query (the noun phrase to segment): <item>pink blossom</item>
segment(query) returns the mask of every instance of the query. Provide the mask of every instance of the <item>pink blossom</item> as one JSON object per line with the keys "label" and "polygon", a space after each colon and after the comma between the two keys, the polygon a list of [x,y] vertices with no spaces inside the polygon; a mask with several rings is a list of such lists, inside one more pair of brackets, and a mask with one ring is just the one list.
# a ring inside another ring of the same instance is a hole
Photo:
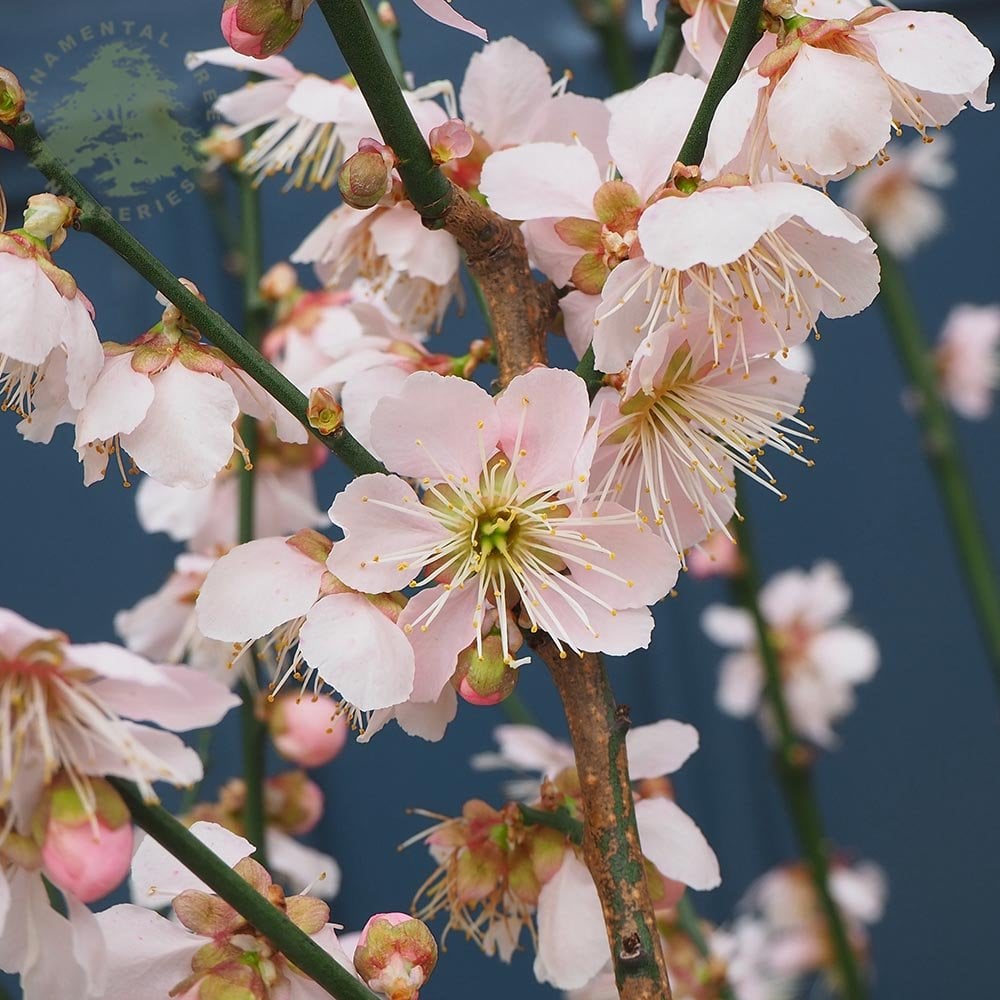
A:
{"label": "pink blossom", "polygon": [[[207,485],[198,489],[167,485],[146,476],[136,490],[136,508],[140,524],[146,532],[164,532],[175,541],[185,541],[193,551],[210,553],[231,547],[237,540],[239,494],[238,459],[235,454],[233,460]],[[317,505],[314,470],[324,463],[329,453],[324,446],[314,441],[307,445],[288,444],[278,441],[265,425],[258,431],[258,446],[254,463],[254,535],[264,537],[291,532],[304,526],[318,528],[329,522]]]}
{"label": "pink blossom", "polygon": [[717,530],[709,533],[705,541],[687,553],[687,565],[692,576],[697,579],[707,579],[716,576],[730,578],[736,576],[742,567],[737,545],[725,531]]}
{"label": "pink blossom", "polygon": [[0,233],[0,330],[0,410],[12,409],[23,418],[17,430],[28,440],[48,443],[57,425],[69,421],[82,406],[101,369],[103,354],[93,320],[93,308],[70,274],[56,266],[43,239],[24,230]]}
{"label": "pink blossom", "polygon": [[[327,570],[331,544],[316,532],[304,531],[288,538],[264,538],[238,546],[219,560],[209,572],[197,600],[197,622],[207,637],[243,646],[270,635],[266,649],[276,650],[274,693],[294,674],[302,674],[302,690],[311,685],[316,691],[324,682],[337,690],[349,705],[365,713],[395,705],[408,698],[414,687],[414,653],[402,629],[396,625],[401,605],[389,594],[381,594],[376,602],[344,585]],[[268,587],[260,587],[260,579],[268,579]]]}
{"label": "pink blossom", "polygon": [[[177,785],[187,785],[202,777],[201,760],[173,732],[215,725],[238,700],[224,686],[185,667],[156,665],[117,646],[101,643],[72,646],[63,634],[36,626],[9,610],[0,610],[0,703],[7,707],[0,714],[0,744],[9,748],[0,757],[1,806],[8,811],[17,830],[26,831],[43,790],[61,771],[72,778],[76,788],[87,789],[90,776],[115,775],[135,781],[148,799],[155,799],[151,782],[165,780]],[[163,728],[155,729],[137,720],[150,721]]]}
{"label": "pink blossom", "polygon": [[[784,691],[794,727],[801,736],[825,748],[836,744],[832,724],[854,709],[854,686],[872,679],[879,665],[879,654],[875,641],[867,632],[843,622],[851,601],[851,592],[834,563],[820,562],[809,572],[793,570],[776,575],[760,590],[760,608],[770,627],[781,663]],[[757,633],[748,611],[714,604],[702,616],[702,627],[713,642],[733,650],[723,660],[716,698],[722,711],[741,718],[759,712],[765,725],[771,725],[762,700],[765,677],[757,646]]]}
{"label": "pink blossom", "polygon": [[840,177],[878,158],[890,140],[892,129],[907,124],[921,132],[948,124],[968,104],[984,112],[992,107],[986,100],[987,85],[994,63],[991,53],[951,14],[866,7],[851,19],[811,20],[787,33],[777,48],[735,86],[726,100],[740,102],[757,92],[757,108],[747,144],[747,169],[753,179],[768,179],[769,171],[780,170],[814,183]]}
{"label": "pink blossom", "polygon": [[[219,991],[239,987],[249,995],[276,1000],[280,997],[308,1000],[325,996],[325,991],[306,977],[238,914],[151,838],[144,839],[133,860],[133,882],[136,892],[156,901],[157,906],[172,905],[176,923],[146,908],[128,904],[116,905],[96,916],[108,954],[107,988],[94,995],[95,1000],[130,1000],[137,996],[187,996],[192,989]],[[286,896],[261,866],[252,860],[253,844],[220,826],[203,822],[194,824],[190,830],[258,892],[280,908],[297,926],[353,974],[353,965],[341,949],[325,903],[311,896]]]}
{"label": "pink blossom", "polygon": [[735,510],[734,467],[784,499],[762,454],[766,447],[803,461],[801,441],[811,441],[811,427],[799,419],[800,405],[808,379],[765,356],[743,360],[730,349],[716,360],[716,348],[703,314],[692,314],[685,323],[657,330],[639,348],[622,390],[602,388],[593,401],[598,444],[591,473],[591,492],[600,505],[606,498],[637,511],[642,522],[654,525],[681,559],[685,550],[715,531],[730,538],[728,524]]}
{"label": "pink blossom", "polygon": [[1000,305],[981,306],[962,304],[953,308],[947,318],[936,348],[935,357],[941,388],[950,405],[964,418],[974,420],[984,420],[992,411],[994,392],[1000,384]]}
{"label": "pink blossom", "polygon": [[240,676],[229,668],[233,656],[231,644],[208,639],[198,631],[195,613],[195,601],[209,570],[216,561],[214,557],[182,552],[176,559],[173,571],[158,591],[144,598],[131,608],[118,612],[114,620],[115,631],[130,651],[158,662],[175,663],[187,662],[194,669],[210,675],[230,687]]}
{"label": "pink blossom", "polygon": [[[583,381],[564,370],[538,369],[516,378],[496,400],[472,383],[421,371],[408,377],[399,395],[382,400],[372,419],[372,438],[377,452],[390,469],[421,481],[423,497],[397,476],[371,475],[360,477],[335,499],[329,516],[347,535],[330,554],[329,570],[350,585],[371,593],[415,585],[425,589],[406,606],[408,632],[428,634],[457,649],[480,642],[486,609],[519,606],[532,625],[551,633],[560,649],[599,650],[620,655],[647,644],[653,622],[645,605],[663,597],[676,578],[677,560],[627,512],[609,504],[596,514],[573,497],[586,486],[588,401]],[[517,649],[508,642],[505,614],[499,617],[504,657],[512,662]],[[442,657],[439,691],[455,668]]]}
{"label": "pink blossom", "polygon": [[954,180],[955,170],[948,158],[951,151],[950,136],[943,134],[930,141],[930,137],[894,151],[891,158],[856,174],[847,187],[844,202],[845,206],[875,231],[879,241],[900,258],[909,257],[923,244],[940,233],[946,221],[942,198],[933,190],[949,185]]}
{"label": "pink blossom", "polygon": [[[767,963],[776,977],[799,977],[825,970],[833,972],[836,966],[825,920],[810,877],[803,864],[795,864],[772,869],[750,886],[740,906],[762,922],[767,934]],[[863,953],[867,945],[866,927],[879,921],[883,913],[887,891],[885,875],[877,865],[865,861],[851,866],[839,858],[831,866],[829,882],[830,891],[846,922],[851,944],[859,953]]]}
{"label": "pink blossom", "polygon": [[872,242],[863,226],[817,191],[786,183],[752,184],[722,172],[743,146],[750,110],[745,102],[733,101],[714,121],[700,174],[685,169],[672,177],[677,156],[706,85],[688,77],[663,73],[615,101],[608,141],[621,180],[604,181],[605,171],[585,148],[547,143],[532,144],[494,154],[484,166],[482,188],[492,207],[507,218],[527,220],[526,237],[534,262],[559,286],[571,281],[577,290],[563,301],[568,337],[579,355],[592,340],[599,370],[620,372],[649,335],[693,310],[704,309],[718,350],[733,339],[741,357],[784,349],[805,339],[822,314],[833,317],[853,314],[869,305],[878,290],[878,267]]}
{"label": "pink blossom", "polygon": [[[239,138],[263,127],[240,162],[241,169],[259,181],[279,173],[288,174],[286,188],[318,186],[326,190],[336,185],[344,151],[354,150],[365,136],[378,136],[378,129],[359,90],[350,75],[332,80],[300,71],[284,57],[276,56],[261,60],[242,57],[226,48],[190,53],[186,59],[187,68],[198,71],[205,63],[264,75],[268,78],[220,96],[212,107],[232,126],[229,135]],[[425,133],[446,120],[446,113],[430,99],[442,91],[438,84],[406,92],[406,99]]]}
{"label": "pink blossom", "polygon": [[269,728],[274,746],[283,757],[303,767],[318,767],[335,758],[344,747],[348,734],[348,725],[336,702],[327,695],[316,695],[304,698],[289,694],[276,699],[268,714]]}

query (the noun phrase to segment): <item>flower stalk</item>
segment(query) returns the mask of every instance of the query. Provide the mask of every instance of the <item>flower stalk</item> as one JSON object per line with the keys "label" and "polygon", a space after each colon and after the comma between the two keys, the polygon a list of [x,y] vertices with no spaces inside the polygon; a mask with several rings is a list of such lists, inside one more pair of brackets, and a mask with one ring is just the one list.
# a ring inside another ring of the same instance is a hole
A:
{"label": "flower stalk", "polygon": [[606,67],[615,92],[629,89],[637,83],[632,54],[625,25],[627,6],[620,0],[572,0],[581,19],[591,30],[602,46]]}
{"label": "flower stalk", "polygon": [[284,914],[202,843],[162,807],[145,802],[132,783],[116,778],[108,778],[125,801],[136,823],[223,899],[248,920],[256,930],[267,937],[285,956],[336,1000],[374,1000],[375,995],[294,924]]}
{"label": "flower stalk", "polygon": [[[25,114],[15,125],[0,124],[0,129],[59,192],[72,198],[80,210],[78,228],[95,236],[113,250],[122,260],[179,308],[197,328],[308,429],[308,399],[272,365],[218,313],[181,284],[169,268],[117,222],[43,140],[30,116]],[[340,457],[354,473],[385,472],[384,467],[343,427],[329,436],[317,436],[329,449]]]}
{"label": "flower stalk", "polygon": [[663,16],[663,27],[648,73],[649,78],[665,72],[673,72],[684,49],[684,39],[681,28],[688,15],[676,0],[667,0]]}
{"label": "flower stalk", "polygon": [[626,748],[626,736],[630,723],[626,706],[617,706],[600,656],[592,654],[562,658],[552,640],[539,634],[531,642],[553,676],[567,718],[581,785],[581,804],[584,817],[583,842],[584,858],[594,880],[603,909],[617,985],[621,1000],[671,1000],[672,994],[645,872],[645,866],[637,830]]}
{"label": "flower stalk", "polygon": [[[266,772],[265,757],[267,728],[258,715],[256,686],[245,679],[240,683],[243,771],[246,793],[243,816],[246,837],[257,847],[255,858],[262,866],[267,867],[265,802],[264,795]],[[259,288],[263,270],[263,256],[261,206],[259,190],[248,175],[237,174],[240,201],[242,282],[244,314],[244,339],[258,351],[269,320],[269,309],[261,297]],[[239,543],[249,542],[254,538],[256,461],[258,448],[259,428],[256,419],[246,416],[241,419],[241,435],[251,460],[240,468],[239,497]],[[250,668],[258,675],[258,663],[255,651],[251,650]]]}
{"label": "flower stalk", "polygon": [[1000,687],[1000,583],[969,479],[961,457],[951,414],[939,390],[937,375],[917,311],[900,264],[875,234],[882,271],[880,300],[899,358],[917,401],[917,416],[923,439],[923,449],[938,487],[956,550],[963,570],[986,646],[995,683]]}
{"label": "flower stalk", "polygon": [[789,811],[800,851],[805,861],[826,923],[843,997],[847,1000],[867,1000],[867,988],[840,909],[831,893],[829,853],[823,822],[812,778],[810,750],[797,738],[784,692],[779,656],[759,604],[760,581],[747,520],[738,518],[734,522],[742,569],[733,579],[733,589],[738,602],[751,616],[755,625],[760,654],[765,670],[764,698],[773,716],[777,738],[774,760],[778,780]]}

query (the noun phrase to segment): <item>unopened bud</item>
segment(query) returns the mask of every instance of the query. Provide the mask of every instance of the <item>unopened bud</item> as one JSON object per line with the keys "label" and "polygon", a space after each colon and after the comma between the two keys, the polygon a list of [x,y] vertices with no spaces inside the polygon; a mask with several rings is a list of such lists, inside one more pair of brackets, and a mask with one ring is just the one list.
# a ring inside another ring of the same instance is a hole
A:
{"label": "unopened bud", "polygon": [[382,0],[377,4],[376,15],[379,22],[383,27],[394,30],[399,27],[397,17],[393,8],[389,0]]}
{"label": "unopened bud", "polygon": [[359,144],[358,151],[346,160],[341,169],[338,181],[339,189],[345,203],[357,209],[368,209],[374,207],[392,189],[392,171],[395,164],[395,157],[391,149],[372,139],[363,139]]}
{"label": "unopened bud", "polygon": [[276,749],[283,757],[302,767],[319,767],[335,758],[345,746],[348,734],[348,723],[337,711],[337,704],[330,696],[302,697],[290,694],[279,697],[272,705],[268,718],[270,733]]}
{"label": "unopened bud", "polygon": [[434,162],[440,165],[456,159],[461,159],[469,155],[473,150],[475,143],[474,137],[464,122],[458,119],[450,119],[444,123],[432,129],[429,134],[429,145]]}
{"label": "unopened bud", "polygon": [[39,239],[51,239],[51,249],[56,250],[65,241],[67,228],[71,225],[79,214],[79,210],[75,202],[70,198],[49,193],[30,196],[24,214],[24,231]]}
{"label": "unopened bud", "polygon": [[16,75],[4,67],[0,67],[0,123],[7,124],[15,124],[23,113],[25,105],[25,94]]}
{"label": "unopened bud", "polygon": [[458,683],[458,692],[463,699],[472,704],[485,706],[498,704],[512,694],[517,684],[519,671],[504,658],[502,641],[500,635],[488,635],[482,641],[482,654],[474,644],[459,654],[456,676]]}
{"label": "unopened bud", "polygon": [[291,295],[298,287],[298,274],[294,266],[285,260],[270,267],[262,277],[259,284],[259,291],[263,298],[272,302],[279,302]]}
{"label": "unopened bud", "polygon": [[371,989],[386,996],[391,1000],[417,1000],[421,988],[425,985],[436,965],[438,950],[434,937],[424,923],[404,913],[385,913],[372,916],[365,926],[354,954],[355,969]]}
{"label": "unopened bud", "polygon": [[310,390],[307,417],[310,425],[320,434],[326,436],[340,428],[343,422],[343,408],[328,389],[317,387]]}
{"label": "unopened bud", "polygon": [[282,51],[288,46],[300,30],[305,13],[312,0],[225,0],[221,20],[221,30],[229,46],[242,55],[262,59]]}
{"label": "unopened bud", "polygon": [[84,803],[68,778],[62,777],[54,782],[39,808],[35,821],[41,841],[41,859],[44,872],[53,883],[86,904],[99,899],[119,886],[127,876],[133,852],[133,836],[128,809],[116,791],[104,779],[90,779],[96,804]]}
{"label": "unopened bud", "polygon": [[314,828],[323,814],[324,798],[322,790],[302,771],[290,771],[267,779],[265,789],[266,812],[269,823],[292,835],[304,835]]}

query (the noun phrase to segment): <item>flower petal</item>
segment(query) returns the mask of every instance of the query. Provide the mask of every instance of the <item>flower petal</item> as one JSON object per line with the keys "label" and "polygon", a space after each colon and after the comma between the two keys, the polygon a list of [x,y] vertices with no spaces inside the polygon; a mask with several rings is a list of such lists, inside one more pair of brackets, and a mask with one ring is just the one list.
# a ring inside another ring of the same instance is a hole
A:
{"label": "flower petal", "polygon": [[278,626],[304,615],[317,599],[324,566],[302,553],[282,537],[255,540],[237,547],[218,560],[209,572],[201,588],[196,606],[199,630],[208,638],[237,643],[242,643],[265,636]]}
{"label": "flower petal", "polygon": [[441,482],[451,476],[477,483],[483,471],[483,451],[487,460],[495,453],[500,434],[500,423],[492,398],[473,382],[454,376],[444,376],[431,372],[416,372],[408,377],[397,395],[383,399],[376,407],[372,419],[372,439],[378,453],[389,469],[402,475]]}
{"label": "flower petal", "polygon": [[665,719],[649,725],[640,726],[630,729],[626,737],[630,779],[635,781],[672,774],[677,771],[699,747],[699,734],[694,726],[673,720]]}
{"label": "flower petal", "polygon": [[447,0],[414,0],[417,6],[434,19],[449,26],[457,28],[486,41],[488,36],[484,29],[461,15],[455,10]]}
{"label": "flower petal", "polygon": [[640,800],[634,805],[642,852],[664,876],[699,890],[713,889],[721,883],[718,859],[696,823],[670,799],[659,797]]}
{"label": "flower petal", "polygon": [[360,594],[337,594],[323,597],[310,610],[300,631],[299,644],[305,661],[349,702],[365,712],[388,707],[406,700],[413,688],[414,672],[413,651],[402,630]]}

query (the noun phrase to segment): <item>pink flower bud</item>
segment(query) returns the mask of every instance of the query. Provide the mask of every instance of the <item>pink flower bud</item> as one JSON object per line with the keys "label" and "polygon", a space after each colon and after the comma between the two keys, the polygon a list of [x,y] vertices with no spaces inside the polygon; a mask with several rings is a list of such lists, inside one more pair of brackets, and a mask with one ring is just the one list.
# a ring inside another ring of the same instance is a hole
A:
{"label": "pink flower bud", "polygon": [[473,150],[475,143],[474,137],[463,121],[457,119],[450,119],[444,123],[432,129],[429,134],[429,143],[433,160],[440,165],[456,159],[461,159],[469,155]]}
{"label": "pink flower bud", "polygon": [[248,57],[262,59],[282,51],[289,45],[300,29],[305,12],[312,0],[225,0],[221,20],[221,30],[229,46],[239,53]]}
{"label": "pink flower bud", "polygon": [[482,655],[473,644],[459,655],[456,674],[458,694],[467,702],[474,705],[487,706],[498,704],[512,694],[518,681],[519,671],[504,659],[502,640],[500,636],[491,634],[482,639]]}
{"label": "pink flower bud", "polygon": [[395,157],[392,150],[373,139],[367,138],[359,143],[358,152],[349,157],[342,166],[338,181],[339,189],[345,203],[357,209],[373,208],[392,189],[392,171],[395,164]]}
{"label": "pink flower bud", "polygon": [[8,69],[0,66],[0,122],[7,124],[13,124],[17,122],[24,110],[25,104],[25,95],[17,77]]}
{"label": "pink flower bud", "polygon": [[316,825],[324,813],[324,796],[322,790],[303,771],[291,771],[267,779],[265,793],[268,822],[281,828],[283,832],[297,836],[309,833]]}
{"label": "pink flower bud", "polygon": [[96,811],[89,810],[67,779],[59,778],[52,786],[39,808],[38,823],[43,824],[41,858],[44,873],[56,885],[85,903],[100,899],[119,886],[128,874],[133,851],[133,835],[127,808],[112,787],[100,779],[91,779],[96,798]]}
{"label": "pink flower bud", "polygon": [[438,951],[435,939],[424,923],[404,913],[386,913],[373,915],[363,929],[354,957],[355,969],[372,990],[387,996],[391,1000],[417,1000],[420,990],[428,980],[436,964]]}
{"label": "pink flower bud", "polygon": [[337,715],[337,702],[324,694],[314,698],[287,695],[276,699],[269,714],[269,727],[275,747],[283,757],[302,767],[318,767],[335,758],[344,747],[348,734],[348,724],[342,715]]}

